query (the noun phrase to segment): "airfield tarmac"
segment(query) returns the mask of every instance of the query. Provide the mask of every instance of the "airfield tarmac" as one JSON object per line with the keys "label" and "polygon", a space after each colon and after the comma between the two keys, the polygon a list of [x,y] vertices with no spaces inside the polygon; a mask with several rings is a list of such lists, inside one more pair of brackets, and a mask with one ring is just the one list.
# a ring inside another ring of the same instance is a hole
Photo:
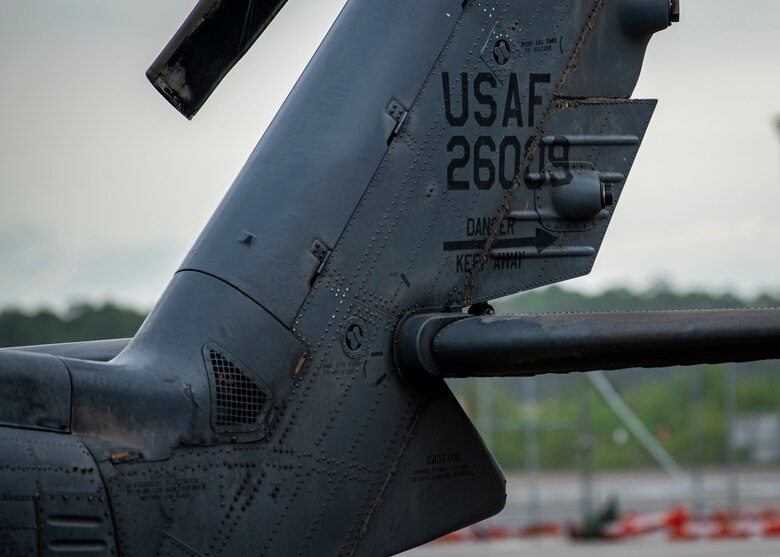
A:
{"label": "airfield tarmac", "polygon": [[[664,532],[616,542],[573,542],[562,537],[484,541],[437,542],[400,554],[404,557],[500,557],[531,555],[535,557],[581,557],[593,555],[600,557],[718,557],[723,556],[780,557],[780,539],[755,537],[743,540],[734,540],[671,542]],[[691,490],[678,484],[662,473],[661,472],[602,473],[594,476],[591,486],[595,508],[614,495],[618,497],[621,509],[642,512],[662,511],[681,504],[691,509],[693,504]],[[575,474],[545,474],[540,475],[538,485],[540,503],[539,518],[542,522],[571,523],[578,519],[580,506],[580,478]],[[739,501],[741,509],[752,510],[770,507],[780,510],[780,470],[762,470],[738,473]],[[516,528],[530,522],[531,484],[523,474],[510,474],[507,478],[507,504],[505,510],[488,522]],[[701,479],[705,496],[705,509],[710,510],[726,507],[729,496],[729,478],[724,472],[712,471],[703,474]]]}
{"label": "airfield tarmac", "polygon": [[605,557],[777,557],[780,553],[780,541],[776,540],[755,539],[732,541],[669,542],[664,535],[652,535],[629,541],[606,543],[581,543],[577,544],[558,538],[531,540],[506,540],[490,542],[471,542],[437,543],[427,545],[399,555],[406,557],[519,557],[525,556],[542,557],[588,557],[592,556]]}

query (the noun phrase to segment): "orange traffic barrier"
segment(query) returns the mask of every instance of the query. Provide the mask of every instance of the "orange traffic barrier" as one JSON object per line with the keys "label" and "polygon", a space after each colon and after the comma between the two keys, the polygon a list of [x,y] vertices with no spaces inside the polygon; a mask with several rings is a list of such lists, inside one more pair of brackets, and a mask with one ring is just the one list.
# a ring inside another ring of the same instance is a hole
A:
{"label": "orange traffic barrier", "polygon": [[523,526],[520,530],[520,537],[526,538],[544,536],[556,536],[561,535],[564,531],[564,526],[560,524],[549,522],[548,523],[532,524]]}
{"label": "orange traffic barrier", "polygon": [[[689,509],[678,506],[662,512],[645,513],[627,512],[611,523],[605,524],[601,530],[601,535],[604,539],[617,540],[644,535],[654,532],[667,531],[669,541],[678,542],[704,539],[715,540],[726,540],[745,539],[762,536],[769,537],[780,537],[780,512],[776,509],[764,508],[749,512],[734,513],[723,509],[716,510],[706,516],[694,517]],[[579,532],[578,526],[551,522],[535,524],[527,524],[521,527],[493,524],[486,524],[464,528],[439,538],[438,542],[451,542],[535,537],[536,536],[559,536],[568,531],[575,539]]]}

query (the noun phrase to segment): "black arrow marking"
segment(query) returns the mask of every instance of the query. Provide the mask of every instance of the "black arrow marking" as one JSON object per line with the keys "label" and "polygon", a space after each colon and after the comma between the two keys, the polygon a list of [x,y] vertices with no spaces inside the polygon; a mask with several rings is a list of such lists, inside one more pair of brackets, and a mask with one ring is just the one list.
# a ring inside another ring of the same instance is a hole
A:
{"label": "black arrow marking", "polygon": [[476,240],[455,241],[445,242],[443,246],[444,251],[466,251],[483,250],[487,241],[486,239],[478,239]]}
{"label": "black arrow marking", "polygon": [[[557,241],[558,237],[538,227],[534,237],[520,238],[503,238],[495,240],[491,249],[508,249],[526,247],[536,247],[539,253]],[[477,239],[475,240],[469,240],[444,242],[443,247],[444,251],[467,251],[484,250],[488,239]]]}

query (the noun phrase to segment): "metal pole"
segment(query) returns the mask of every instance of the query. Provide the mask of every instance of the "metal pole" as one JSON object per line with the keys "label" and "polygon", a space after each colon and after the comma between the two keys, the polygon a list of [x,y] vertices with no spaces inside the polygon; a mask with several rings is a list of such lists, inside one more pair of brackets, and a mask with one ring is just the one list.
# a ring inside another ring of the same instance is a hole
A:
{"label": "metal pole", "polygon": [[536,525],[541,524],[541,505],[539,483],[539,467],[538,428],[536,412],[537,400],[535,377],[523,379],[524,425],[525,449],[525,465],[529,483],[529,493],[528,508],[531,524]]}
{"label": "metal pole", "polygon": [[584,525],[592,513],[592,479],[593,439],[591,434],[590,419],[591,410],[590,405],[588,383],[587,377],[582,376],[580,382],[580,428],[579,443],[581,455],[581,508],[582,522]]}
{"label": "metal pole", "polygon": [[693,401],[691,418],[692,424],[692,480],[695,485],[693,492],[693,507],[697,515],[703,514],[705,504],[704,497],[703,474],[703,415],[703,370],[701,366],[698,366],[692,370],[692,397]]}
{"label": "metal pole", "polygon": [[731,513],[735,514],[739,512],[740,504],[740,492],[736,450],[735,443],[736,392],[737,372],[737,368],[736,364],[731,364],[726,369],[724,385],[725,392],[724,400],[727,432],[726,437],[727,442],[726,453],[727,478],[727,490],[728,506]]}
{"label": "metal pole", "polygon": [[689,474],[684,471],[664,448],[647,429],[641,421],[626,404],[606,377],[601,371],[589,373],[588,377],[610,407],[669,476],[682,486],[691,489],[694,498],[697,487],[692,480]]}

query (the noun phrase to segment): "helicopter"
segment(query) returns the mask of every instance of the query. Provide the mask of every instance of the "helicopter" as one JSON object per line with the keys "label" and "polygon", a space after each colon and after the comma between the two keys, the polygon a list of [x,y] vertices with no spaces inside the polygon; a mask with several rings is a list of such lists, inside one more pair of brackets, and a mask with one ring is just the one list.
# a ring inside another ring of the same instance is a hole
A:
{"label": "helicopter", "polygon": [[[135,338],[0,350],[3,396],[0,405],[0,543],[10,555],[86,554],[105,555],[379,555],[400,552],[497,513],[506,501],[502,471],[446,385],[445,377],[520,375],[777,358],[780,316],[776,310],[499,316],[491,315],[489,300],[590,273],[656,104],[631,98],[650,38],[680,19],[677,0],[432,0],[350,0]],[[146,74],[150,82],[177,111],[191,119],[284,6],[285,2],[201,0]]]}

